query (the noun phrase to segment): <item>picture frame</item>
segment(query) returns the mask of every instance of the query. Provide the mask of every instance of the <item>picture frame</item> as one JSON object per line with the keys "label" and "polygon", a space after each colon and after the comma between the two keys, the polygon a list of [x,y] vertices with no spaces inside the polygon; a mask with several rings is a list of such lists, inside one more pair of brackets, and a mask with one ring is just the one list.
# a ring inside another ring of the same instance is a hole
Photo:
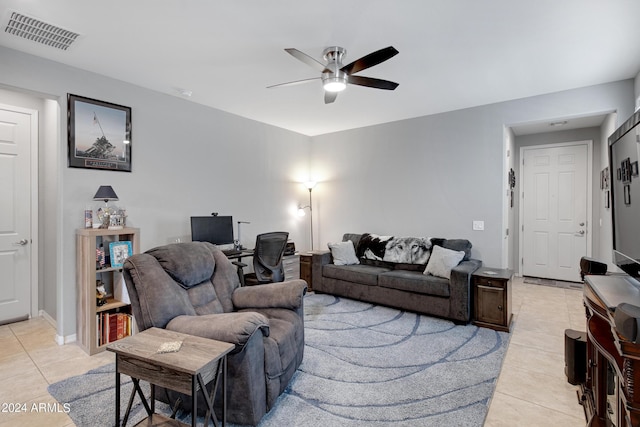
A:
{"label": "picture frame", "polygon": [[622,176],[622,180],[625,184],[631,181],[632,172],[631,167],[631,163],[630,158],[626,157],[621,163]]}
{"label": "picture frame", "polygon": [[630,186],[629,184],[625,184],[624,187],[624,203],[625,205],[629,205],[631,204],[630,193]]}
{"label": "picture frame", "polygon": [[634,177],[638,177],[639,173],[638,161],[637,160],[631,163],[631,176]]}
{"label": "picture frame", "polygon": [[132,255],[132,246],[131,241],[118,241],[116,242],[110,242],[109,245],[110,260],[112,268],[122,268],[124,262],[128,257]]}
{"label": "picture frame", "polygon": [[604,199],[605,208],[608,209],[610,208],[610,192],[611,191],[607,190],[605,192],[605,201]]}
{"label": "picture frame", "polygon": [[120,105],[76,95],[68,94],[68,167],[77,168],[132,172],[132,139],[131,108]]}

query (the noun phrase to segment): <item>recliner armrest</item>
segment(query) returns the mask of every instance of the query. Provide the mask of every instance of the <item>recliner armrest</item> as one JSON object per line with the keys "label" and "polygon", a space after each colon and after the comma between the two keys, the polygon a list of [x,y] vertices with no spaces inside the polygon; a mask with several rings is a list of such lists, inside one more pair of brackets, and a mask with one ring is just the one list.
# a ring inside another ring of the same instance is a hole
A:
{"label": "recliner armrest", "polygon": [[303,297],[306,292],[307,285],[304,280],[297,279],[289,281],[237,288],[232,295],[232,299],[235,309],[239,310],[243,309],[274,308],[283,308],[295,310],[302,306],[303,302]]}
{"label": "recliner armrest", "polygon": [[239,352],[255,332],[261,331],[264,336],[269,336],[269,324],[267,318],[262,314],[255,312],[247,312],[235,313],[226,313],[202,315],[184,315],[178,316],[173,319],[167,324],[166,329],[187,334],[231,343],[236,345],[234,352]]}

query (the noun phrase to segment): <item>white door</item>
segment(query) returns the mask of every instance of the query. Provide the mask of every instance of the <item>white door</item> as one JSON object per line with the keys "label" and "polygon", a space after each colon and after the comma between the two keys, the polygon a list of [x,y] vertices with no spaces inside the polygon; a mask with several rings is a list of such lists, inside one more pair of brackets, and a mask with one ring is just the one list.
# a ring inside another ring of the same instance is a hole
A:
{"label": "white door", "polygon": [[581,281],[579,273],[579,259],[587,254],[587,240],[588,226],[587,222],[588,180],[587,166],[588,162],[588,145],[583,143],[576,145],[564,145],[541,148],[523,149],[523,193],[522,197],[523,221],[523,246],[522,257],[523,275],[567,281]]}
{"label": "white door", "polygon": [[0,105],[0,323],[28,318],[31,313],[31,158],[31,138],[37,137],[32,132],[33,117],[30,113],[15,111],[5,106]]}

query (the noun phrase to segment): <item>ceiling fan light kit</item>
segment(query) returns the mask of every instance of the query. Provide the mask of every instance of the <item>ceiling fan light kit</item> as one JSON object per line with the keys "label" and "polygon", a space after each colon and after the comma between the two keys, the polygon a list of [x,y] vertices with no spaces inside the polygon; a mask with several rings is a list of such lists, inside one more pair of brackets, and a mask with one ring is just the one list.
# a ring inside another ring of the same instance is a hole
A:
{"label": "ceiling fan light kit", "polygon": [[[373,78],[353,75],[358,72],[376,65],[389,59],[399,53],[392,45],[369,54],[343,67],[342,60],[346,55],[346,50],[340,46],[327,47],[323,52],[324,64],[310,56],[294,48],[288,48],[284,50],[299,60],[321,72],[320,78],[325,92],[324,100],[326,104],[334,102],[339,92],[344,90],[348,84],[352,84],[379,89],[394,90],[399,85],[395,82]],[[317,77],[308,79],[274,85],[268,88],[294,85],[317,80]]]}

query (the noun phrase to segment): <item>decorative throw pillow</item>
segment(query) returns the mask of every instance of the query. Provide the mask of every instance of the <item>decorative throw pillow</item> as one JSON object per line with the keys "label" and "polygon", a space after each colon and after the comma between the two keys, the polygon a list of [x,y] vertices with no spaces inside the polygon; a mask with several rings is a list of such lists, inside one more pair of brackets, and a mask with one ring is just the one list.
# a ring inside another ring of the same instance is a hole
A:
{"label": "decorative throw pillow", "polygon": [[328,246],[331,252],[333,259],[333,263],[336,265],[351,265],[360,263],[356,255],[354,246],[352,240],[347,240],[349,241],[334,243],[328,243]]}
{"label": "decorative throw pillow", "polygon": [[425,270],[423,274],[430,274],[434,276],[442,277],[448,279],[450,278],[451,270],[461,262],[465,255],[464,251],[455,251],[443,248],[436,245],[432,247],[432,252]]}

